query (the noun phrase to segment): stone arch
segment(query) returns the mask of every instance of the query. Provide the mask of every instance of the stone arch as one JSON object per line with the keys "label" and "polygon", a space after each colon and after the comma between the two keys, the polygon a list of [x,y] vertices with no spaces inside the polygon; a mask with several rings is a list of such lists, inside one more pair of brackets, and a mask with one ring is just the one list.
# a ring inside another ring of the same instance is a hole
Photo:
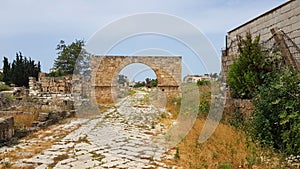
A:
{"label": "stone arch", "polygon": [[92,71],[91,69],[92,81],[92,85],[93,89],[92,96],[93,101],[97,103],[112,103],[113,101],[111,90],[116,84],[116,78],[120,71],[125,67],[130,64],[135,63],[141,63],[146,65],[150,67],[155,73],[157,77],[158,81],[158,88],[166,94],[167,98],[176,97],[180,96],[181,78],[181,72],[182,60],[181,56],[172,57],[166,56],[93,56],[91,59],[91,63]]}

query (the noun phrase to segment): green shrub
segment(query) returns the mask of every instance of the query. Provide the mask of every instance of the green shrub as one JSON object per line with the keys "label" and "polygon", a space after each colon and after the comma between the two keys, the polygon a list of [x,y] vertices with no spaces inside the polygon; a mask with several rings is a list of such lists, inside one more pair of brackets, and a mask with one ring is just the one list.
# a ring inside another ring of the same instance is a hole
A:
{"label": "green shrub", "polygon": [[7,85],[0,85],[0,91],[5,91],[10,90],[10,87]]}
{"label": "green shrub", "polygon": [[274,71],[267,74],[267,78],[265,84],[259,87],[257,96],[254,100],[255,109],[253,122],[254,132],[254,136],[258,139],[264,144],[273,146],[275,148],[283,151],[288,154],[300,154],[300,83],[296,73],[292,69],[285,68],[285,69]]}
{"label": "green shrub", "polygon": [[197,83],[198,86],[210,86],[211,84],[211,82],[206,80],[198,80]]}
{"label": "green shrub", "polygon": [[227,163],[222,163],[218,165],[217,168],[218,169],[231,169],[231,167],[232,169],[231,164]]}
{"label": "green shrub", "polygon": [[251,34],[248,32],[245,39],[239,38],[239,53],[240,51],[239,59],[235,60],[233,64],[231,65],[229,69],[227,78],[227,82],[230,87],[232,95],[235,98],[248,99],[253,98],[257,90],[258,86],[262,84],[263,81],[261,76],[264,71],[264,59],[261,47],[259,43],[260,38],[258,35],[253,41]]}

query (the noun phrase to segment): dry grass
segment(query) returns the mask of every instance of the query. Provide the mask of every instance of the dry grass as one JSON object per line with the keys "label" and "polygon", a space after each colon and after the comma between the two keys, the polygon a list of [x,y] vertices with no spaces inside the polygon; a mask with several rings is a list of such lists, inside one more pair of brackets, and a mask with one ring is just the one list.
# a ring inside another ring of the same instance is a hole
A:
{"label": "dry grass", "polygon": [[36,120],[38,116],[38,114],[36,113],[29,113],[27,114],[19,114],[13,115],[14,119],[15,126],[18,128],[27,128],[31,126],[32,122]]}
{"label": "dry grass", "polygon": [[[259,147],[259,144],[255,143],[243,132],[227,124],[220,123],[211,137],[206,142],[199,144],[198,139],[205,122],[204,116],[201,115],[195,122],[192,128],[183,140],[173,149],[174,157],[173,159],[165,161],[167,164],[179,166],[183,168],[217,168],[223,165],[232,168],[260,168],[264,169],[273,168],[278,168],[281,164],[284,168],[288,168],[282,163],[280,154],[276,153],[269,149],[263,149]],[[199,91],[201,100],[208,99],[208,97],[202,98],[210,92],[210,86],[200,86]],[[179,108],[174,104],[169,104],[167,109],[176,115],[176,112]],[[160,119],[161,122],[167,126],[170,126],[172,119]],[[263,157],[266,160],[262,160]]]}
{"label": "dry grass", "polygon": [[208,139],[205,143],[201,144],[198,143],[198,139],[202,128],[204,124],[205,120],[201,119],[197,119],[193,127],[185,138],[178,146],[179,153],[180,159],[175,160],[171,161],[171,165],[172,164],[178,165],[184,168],[215,168],[221,163],[227,162],[230,163],[234,166],[236,166],[232,168],[237,168],[242,165],[244,165],[247,154],[247,150],[245,140],[245,135],[241,132],[240,132],[229,126],[222,124],[219,125],[212,137]]}
{"label": "dry grass", "polygon": [[50,169],[54,167],[58,162],[63,160],[68,159],[69,156],[66,154],[61,154],[63,155],[59,155],[53,159],[55,161],[46,168],[49,168]]}
{"label": "dry grass", "polygon": [[[205,120],[203,119],[197,119],[193,127],[189,132],[187,136],[173,149],[177,151],[174,155],[174,159],[165,161],[168,165],[175,165],[179,166],[183,168],[215,168],[223,164],[227,164],[233,168],[249,168],[258,169],[281,168],[294,168],[292,167],[288,167],[281,159],[282,154],[277,153],[269,149],[263,149],[259,147],[259,145],[250,140],[247,140],[248,138],[244,132],[240,131],[233,127],[225,124],[220,123],[212,136],[205,142],[201,144],[198,141],[199,136],[204,124]],[[261,161],[263,157],[265,160]]]}

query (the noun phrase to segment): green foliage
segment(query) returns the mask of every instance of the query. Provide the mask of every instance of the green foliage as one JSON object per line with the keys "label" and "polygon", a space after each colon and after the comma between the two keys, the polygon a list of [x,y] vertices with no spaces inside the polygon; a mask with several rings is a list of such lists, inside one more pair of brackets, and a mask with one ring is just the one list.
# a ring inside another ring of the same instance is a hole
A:
{"label": "green foliage", "polygon": [[50,76],[62,76],[66,75],[73,74],[75,67],[77,58],[79,57],[82,50],[84,46],[84,41],[82,40],[77,40],[69,45],[66,45],[64,41],[62,40],[61,40],[56,49],[58,52],[58,56],[56,60],[55,59],[54,67],[55,71],[52,73],[50,73]]}
{"label": "green foliage", "polygon": [[0,91],[5,91],[10,90],[10,87],[7,85],[1,85],[0,83]]}
{"label": "green foliage", "polygon": [[5,57],[4,56],[3,65],[3,80],[6,84],[10,84],[12,83],[16,85],[17,86],[24,86],[28,87],[29,77],[33,77],[38,78],[38,75],[41,70],[41,66],[39,61],[36,65],[35,61],[30,58],[24,57],[21,52],[17,53],[16,54],[16,58],[17,59],[13,60],[12,64],[9,63],[7,58]]}
{"label": "green foliage", "polygon": [[136,83],[133,87],[134,88],[144,87],[145,86],[145,82],[140,82]]}
{"label": "green foliage", "polygon": [[218,165],[217,168],[218,169],[231,169],[231,167],[232,169],[231,164],[227,163],[222,163]]}
{"label": "green foliage", "polygon": [[230,125],[231,125],[239,129],[246,129],[246,127],[245,116],[238,110],[240,109],[235,109],[235,112],[231,115],[233,116],[229,118],[229,121]]}
{"label": "green foliage", "polygon": [[180,158],[179,149],[180,148],[176,147],[176,151],[174,155],[175,160],[181,159]]}
{"label": "green foliage", "polygon": [[3,78],[4,74],[0,72],[0,81],[3,81]]}
{"label": "green foliage", "polygon": [[201,93],[200,96],[200,101],[198,114],[198,118],[204,118],[208,115],[210,108],[211,92],[207,92],[205,93]]}
{"label": "green foliage", "polygon": [[59,70],[53,71],[47,74],[48,77],[59,77],[65,75],[62,71],[63,70],[57,69]]}
{"label": "green foliage", "polygon": [[239,59],[235,60],[233,64],[230,67],[228,73],[227,82],[231,89],[232,96],[235,98],[239,98],[246,99],[253,98],[257,90],[258,86],[262,84],[263,80],[261,75],[264,71],[264,60],[262,51],[259,43],[260,37],[255,37],[253,41],[250,33],[247,34],[245,39],[239,38],[239,53],[240,51]]}
{"label": "green foliage", "polygon": [[149,88],[156,87],[158,86],[158,81],[159,80],[155,79],[146,78],[145,81],[141,82],[139,82],[132,87],[136,88],[143,87],[145,86]]}
{"label": "green foliage", "polygon": [[202,80],[198,80],[197,83],[198,86],[210,86],[211,85],[210,81]]}
{"label": "green foliage", "polygon": [[[209,86],[196,86],[197,89],[198,87],[199,93],[199,100],[200,102],[198,108],[197,106],[198,112],[198,116],[196,117],[201,118],[206,118],[208,114],[210,109],[211,99],[211,94],[212,96],[211,90]],[[193,98],[192,96],[191,98]]]}
{"label": "green foliage", "polygon": [[[239,112],[235,112],[234,115],[233,125],[237,127],[243,126],[243,127],[248,133],[250,130],[254,137],[260,141],[262,145],[268,145],[287,154],[300,154],[300,88],[299,75],[291,68],[284,65],[284,60],[281,54],[275,49],[269,49],[264,52],[262,52],[259,42],[259,36],[252,40],[251,36],[248,32],[245,39],[240,39],[239,47],[240,55],[239,59],[235,60],[234,64],[230,67],[227,78],[233,97],[238,98],[247,99],[252,98],[255,108],[253,116],[252,125],[248,127],[243,118]],[[249,164],[253,163],[254,157],[250,156],[249,159]]]}
{"label": "green foliage", "polygon": [[145,86],[149,88],[153,87],[157,87],[158,83],[158,81],[159,80],[155,79],[146,78],[145,81],[145,83],[146,81]]}
{"label": "green foliage", "polygon": [[254,130],[254,136],[261,141],[264,145],[270,145],[277,149],[281,150],[288,154],[300,154],[300,83],[296,73],[292,69],[284,68],[286,69],[278,70],[274,71],[267,74],[266,78],[267,83],[259,87],[258,94],[254,101],[255,109],[253,122]]}

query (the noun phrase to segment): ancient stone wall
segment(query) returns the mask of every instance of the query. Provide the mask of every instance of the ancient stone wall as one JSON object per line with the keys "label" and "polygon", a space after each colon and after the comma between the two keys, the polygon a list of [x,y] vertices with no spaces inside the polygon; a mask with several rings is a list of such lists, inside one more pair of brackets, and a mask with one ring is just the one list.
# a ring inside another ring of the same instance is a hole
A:
{"label": "ancient stone wall", "polygon": [[[250,32],[253,37],[260,35],[262,41],[266,41],[272,37],[271,29],[277,28],[282,30],[299,48],[300,46],[300,0],[291,0],[263,14],[228,32],[226,39],[226,50],[222,54],[222,69],[226,76],[226,74],[230,65],[232,64],[234,59],[237,57],[238,49],[237,44],[238,46],[237,35],[245,36],[246,32]],[[298,54],[293,55],[296,61],[296,65],[297,63],[300,68],[300,55]]]}
{"label": "ancient stone wall", "polygon": [[179,96],[181,83],[182,59],[181,57],[173,57],[147,56],[95,56],[91,58],[91,71],[92,79],[91,77],[92,89],[92,98],[94,102],[101,103],[105,103],[109,102],[112,103],[116,97],[113,88],[117,86],[117,81],[119,73],[123,68],[130,64],[135,63],[142,63],[150,67],[155,73],[157,77],[158,81],[158,88],[166,94],[168,98],[173,97]]}
{"label": "ancient stone wall", "polygon": [[29,87],[32,95],[34,93],[34,91],[44,93],[54,93],[69,94],[71,93],[72,81],[72,76],[52,77],[46,77],[44,73],[40,73],[39,76],[38,80],[37,80],[33,77],[29,77]]}
{"label": "ancient stone wall", "polygon": [[13,137],[14,135],[14,119],[11,115],[10,117],[4,117],[0,118],[0,142],[6,141]]}
{"label": "ancient stone wall", "polygon": [[234,113],[239,113],[243,115],[246,119],[250,119],[251,117],[251,115],[255,108],[251,100],[247,99],[235,99],[229,98],[227,97],[226,103],[224,108],[224,112],[225,116],[228,115],[232,115]]}

